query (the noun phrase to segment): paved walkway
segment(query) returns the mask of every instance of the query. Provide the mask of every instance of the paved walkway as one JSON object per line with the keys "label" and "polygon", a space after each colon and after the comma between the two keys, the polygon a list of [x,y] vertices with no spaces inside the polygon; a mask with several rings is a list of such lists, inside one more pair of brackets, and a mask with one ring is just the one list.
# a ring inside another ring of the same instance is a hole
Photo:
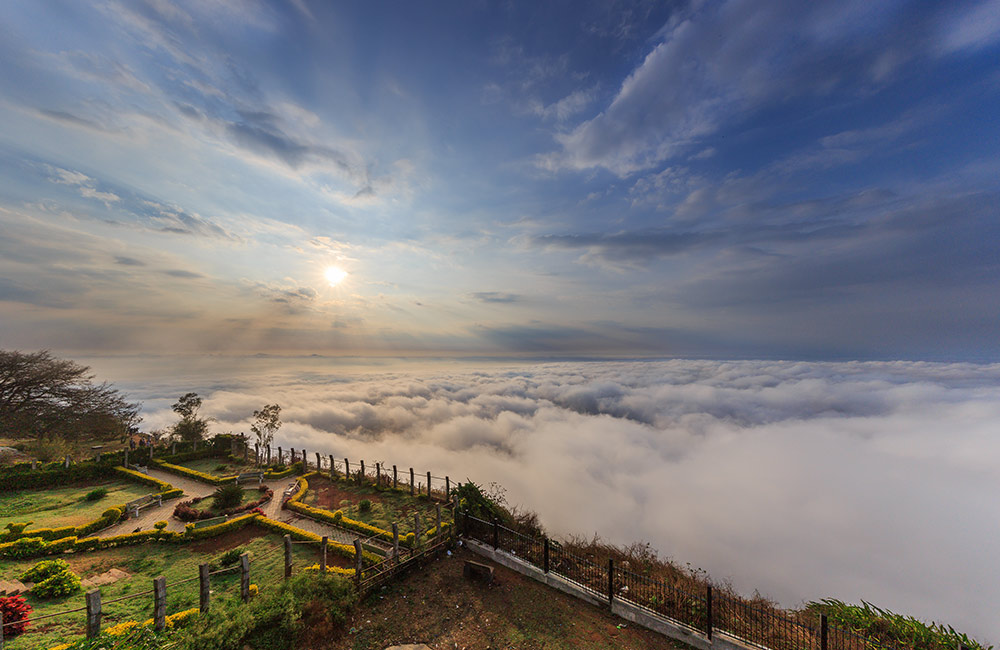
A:
{"label": "paved walkway", "polygon": [[[216,490],[215,486],[168,472],[151,468],[148,472],[149,476],[166,482],[184,491],[184,496],[164,502],[162,506],[152,506],[142,509],[138,519],[129,519],[96,534],[100,537],[105,537],[152,529],[157,521],[168,521],[167,531],[184,532],[186,523],[173,518],[173,510],[178,502],[195,497],[209,496]],[[289,524],[321,536],[325,535],[331,540],[350,545],[359,537],[358,533],[338,528],[331,525],[301,516],[294,512],[281,507],[284,490],[296,481],[295,476],[263,482],[274,492],[273,498],[261,507],[266,517]],[[378,540],[370,540],[372,544],[390,550],[392,545]],[[251,482],[243,485],[250,490],[257,487]]]}

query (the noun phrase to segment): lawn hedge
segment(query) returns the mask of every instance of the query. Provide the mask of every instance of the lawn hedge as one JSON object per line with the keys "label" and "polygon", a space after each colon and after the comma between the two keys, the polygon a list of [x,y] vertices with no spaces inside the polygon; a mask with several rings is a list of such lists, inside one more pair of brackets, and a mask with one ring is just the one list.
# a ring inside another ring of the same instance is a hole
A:
{"label": "lawn hedge", "polygon": [[320,472],[311,472],[299,478],[300,485],[299,490],[288,499],[286,506],[290,509],[311,518],[344,528],[356,531],[371,537],[375,537],[392,543],[393,539],[392,533],[383,529],[343,516],[342,510],[331,512],[327,510],[316,508],[300,502],[308,489],[308,478],[320,475]]}

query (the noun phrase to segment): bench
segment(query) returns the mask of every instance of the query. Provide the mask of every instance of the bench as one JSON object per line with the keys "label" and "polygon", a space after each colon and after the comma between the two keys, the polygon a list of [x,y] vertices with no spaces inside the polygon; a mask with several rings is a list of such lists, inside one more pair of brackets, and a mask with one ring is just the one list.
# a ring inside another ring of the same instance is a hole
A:
{"label": "bench", "polygon": [[213,518],[209,519],[201,520],[194,522],[194,528],[196,529],[211,526],[218,524],[223,523],[228,520],[228,516],[220,516]]}
{"label": "bench", "polygon": [[466,560],[463,567],[463,576],[471,580],[483,582],[485,584],[491,584],[493,580],[493,567],[477,562]]}
{"label": "bench", "polygon": [[250,472],[242,473],[237,476],[236,482],[237,486],[241,482],[245,480],[252,480],[257,479],[258,485],[262,484],[264,473],[261,471],[257,471],[255,472]]}
{"label": "bench", "polygon": [[148,475],[148,466],[131,465],[127,465],[126,468],[134,470],[140,472],[140,473]]}
{"label": "bench", "polygon": [[283,499],[286,499],[293,495],[298,491],[299,487],[299,481],[297,480],[291,484],[284,490],[283,495]]}
{"label": "bench", "polygon": [[126,503],[126,513],[131,513],[134,517],[138,518],[139,512],[142,508],[150,506],[154,504],[158,506],[162,506],[162,496],[159,494],[152,494]]}

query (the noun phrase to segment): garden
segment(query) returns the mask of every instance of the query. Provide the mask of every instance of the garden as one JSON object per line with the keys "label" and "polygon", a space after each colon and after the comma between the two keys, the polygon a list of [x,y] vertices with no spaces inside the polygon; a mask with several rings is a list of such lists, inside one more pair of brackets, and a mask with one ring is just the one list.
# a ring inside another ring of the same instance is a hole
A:
{"label": "garden", "polygon": [[0,492],[0,530],[12,523],[34,522],[29,528],[76,526],[98,519],[106,508],[139,498],[153,492],[155,488],[124,480],[86,481],[63,487],[52,487],[41,490],[36,489]]}

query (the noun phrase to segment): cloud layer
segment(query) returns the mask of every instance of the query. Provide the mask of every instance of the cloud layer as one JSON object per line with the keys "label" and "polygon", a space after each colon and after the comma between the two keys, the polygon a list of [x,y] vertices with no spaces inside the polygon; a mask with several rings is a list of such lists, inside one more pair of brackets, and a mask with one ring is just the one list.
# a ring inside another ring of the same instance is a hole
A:
{"label": "cloud layer", "polygon": [[[148,426],[166,426],[174,420],[168,405],[187,389],[206,394],[205,413],[218,419],[216,430],[247,430],[251,410],[276,400],[284,407],[279,443],[337,455],[389,463],[485,484],[495,480],[506,487],[509,501],[537,511],[553,535],[597,533],[616,543],[647,540],[663,555],[704,568],[716,579],[729,579],[744,594],[757,589],[787,605],[830,596],[857,602],[861,599],[929,620],[943,621],[993,642],[1000,636],[994,613],[1000,603],[1000,583],[992,570],[1000,545],[1000,505],[994,497],[1000,487],[1000,365],[905,363],[832,363],[691,361],[572,363],[533,365],[441,363],[425,367],[381,361],[351,368],[343,361],[317,359],[209,359],[182,366],[166,360],[144,363],[139,371],[131,361],[97,364],[123,374],[146,400]],[[183,367],[182,379],[147,386],[145,375],[169,376]]]}

